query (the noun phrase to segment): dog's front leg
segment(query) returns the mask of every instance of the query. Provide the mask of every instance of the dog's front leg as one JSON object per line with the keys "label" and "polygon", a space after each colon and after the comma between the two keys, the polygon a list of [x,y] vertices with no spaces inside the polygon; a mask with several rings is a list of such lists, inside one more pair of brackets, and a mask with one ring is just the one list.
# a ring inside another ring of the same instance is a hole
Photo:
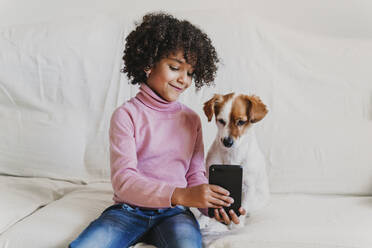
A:
{"label": "dog's front leg", "polygon": [[246,216],[241,215],[237,218],[239,218],[239,222],[240,223],[236,224],[232,222],[228,225],[228,229],[231,230],[235,230],[241,228],[245,226],[245,222]]}
{"label": "dog's front leg", "polygon": [[254,175],[245,175],[243,182],[242,201],[242,205],[245,210],[246,210],[247,214],[248,217],[250,213],[255,210],[257,203],[257,198],[256,200],[257,195],[255,181],[256,181]]}

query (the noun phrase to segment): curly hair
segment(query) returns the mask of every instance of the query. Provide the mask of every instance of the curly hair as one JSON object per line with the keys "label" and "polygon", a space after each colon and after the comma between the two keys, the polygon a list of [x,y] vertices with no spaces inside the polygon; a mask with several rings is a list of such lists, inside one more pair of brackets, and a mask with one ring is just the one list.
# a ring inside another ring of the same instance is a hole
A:
{"label": "curly hair", "polygon": [[143,18],[141,23],[136,23],[136,28],[126,37],[126,41],[123,59],[124,61],[124,68],[120,71],[126,73],[131,84],[139,84],[146,81],[145,69],[152,68],[157,62],[175,52],[181,50],[183,51],[184,59],[194,67],[193,78],[196,88],[199,89],[205,84],[209,86],[213,83],[216,73],[219,60],[217,53],[211,42],[210,38],[202,31],[197,27],[185,20],[179,20],[169,14],[160,12],[146,14]]}

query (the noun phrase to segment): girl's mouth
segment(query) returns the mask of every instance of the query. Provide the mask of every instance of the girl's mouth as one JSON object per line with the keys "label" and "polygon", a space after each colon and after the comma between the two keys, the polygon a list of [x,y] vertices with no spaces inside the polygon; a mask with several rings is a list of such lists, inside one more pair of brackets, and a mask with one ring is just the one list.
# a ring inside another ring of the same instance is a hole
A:
{"label": "girl's mouth", "polygon": [[177,87],[171,84],[168,84],[177,91],[181,92],[182,90],[182,88]]}

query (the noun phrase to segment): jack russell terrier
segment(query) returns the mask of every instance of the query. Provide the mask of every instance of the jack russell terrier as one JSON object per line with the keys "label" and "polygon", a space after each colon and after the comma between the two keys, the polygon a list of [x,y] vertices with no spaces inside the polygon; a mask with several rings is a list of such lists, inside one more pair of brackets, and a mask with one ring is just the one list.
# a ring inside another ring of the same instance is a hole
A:
{"label": "jack russell terrier", "polygon": [[[210,123],[214,115],[218,131],[216,137],[208,152],[206,160],[206,166],[207,176],[209,176],[209,167],[214,164],[241,165],[243,169],[242,202],[242,206],[246,211],[247,215],[238,217],[240,221],[239,225],[231,224],[227,227],[229,229],[244,226],[245,219],[254,211],[263,207],[268,201],[270,196],[266,171],[266,166],[265,159],[258,145],[253,128],[253,124],[258,122],[264,118],[268,111],[265,105],[257,96],[251,96],[232,93],[224,95],[215,94],[213,98],[204,103],[204,111]],[[225,225],[205,216],[199,216],[199,223],[202,228],[213,229],[217,230],[226,229]],[[212,228],[219,224],[219,228]]]}

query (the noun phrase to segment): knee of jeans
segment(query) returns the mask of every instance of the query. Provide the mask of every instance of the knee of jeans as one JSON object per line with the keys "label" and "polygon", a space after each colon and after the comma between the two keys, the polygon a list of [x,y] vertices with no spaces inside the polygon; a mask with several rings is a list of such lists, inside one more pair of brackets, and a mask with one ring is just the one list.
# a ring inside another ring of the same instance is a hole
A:
{"label": "knee of jeans", "polygon": [[97,240],[81,239],[77,239],[70,243],[69,248],[97,248],[101,247],[105,245],[104,243],[101,243]]}
{"label": "knee of jeans", "polygon": [[176,242],[172,242],[168,244],[168,247],[177,248],[200,248],[202,247],[202,243],[201,239],[194,239],[186,238],[184,239],[179,239],[174,241]]}
{"label": "knee of jeans", "polygon": [[202,238],[201,234],[199,230],[195,228],[190,228],[190,226],[186,226],[180,225],[173,231],[175,231],[173,238],[170,238],[170,243],[174,243],[169,245],[169,247],[180,247],[184,248],[193,247],[193,248],[197,247],[201,247],[202,239]]}
{"label": "knee of jeans", "polygon": [[69,248],[94,248],[103,247],[107,244],[112,242],[113,238],[113,234],[111,233],[109,228],[95,227],[90,225],[90,226],[81,233],[74,241],[70,243]]}
{"label": "knee of jeans", "polygon": [[173,231],[178,235],[176,236],[180,236],[180,238],[193,236],[191,237],[197,237],[201,236],[199,225],[197,221],[193,221],[188,219],[184,220],[183,221],[183,222],[178,224],[173,227],[174,229]]}

